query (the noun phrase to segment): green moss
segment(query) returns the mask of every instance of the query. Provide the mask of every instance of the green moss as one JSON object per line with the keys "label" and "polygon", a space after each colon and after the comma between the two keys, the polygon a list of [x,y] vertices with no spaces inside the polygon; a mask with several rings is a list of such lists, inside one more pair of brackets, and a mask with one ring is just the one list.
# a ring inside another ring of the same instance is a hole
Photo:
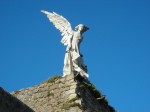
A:
{"label": "green moss", "polygon": [[96,89],[93,90],[94,95],[98,97],[101,96],[102,96],[100,92]]}
{"label": "green moss", "polygon": [[100,92],[96,89],[95,85],[91,84],[87,87],[92,91],[92,92],[96,98],[101,97],[102,96]]}
{"label": "green moss", "polygon": [[95,91],[96,89],[95,85],[93,84],[89,84],[88,87],[90,90]]}
{"label": "green moss", "polygon": [[117,112],[113,107],[109,105],[109,108],[110,112]]}
{"label": "green moss", "polygon": [[80,104],[79,103],[75,103],[75,101],[79,99],[79,97],[76,97],[64,103],[62,107],[60,108],[65,109],[69,109],[71,107],[75,107],[76,106],[80,107]]}
{"label": "green moss", "polygon": [[104,99],[105,104],[108,104],[108,100],[109,99],[105,98]]}
{"label": "green moss", "polygon": [[85,92],[86,88],[86,86],[82,84],[81,86],[80,84],[80,88],[82,92]]}
{"label": "green moss", "polygon": [[67,102],[63,104],[62,109],[69,109],[71,107],[76,107],[76,106],[80,107],[80,104],[78,103],[69,103]]}
{"label": "green moss", "polygon": [[100,91],[96,89],[95,85],[91,84],[89,85],[88,86],[89,90],[92,92],[95,98],[102,98],[101,101],[106,104],[108,105],[108,101],[105,97],[105,96],[102,95]]}
{"label": "green moss", "polygon": [[79,97],[76,97],[70,100],[69,99],[69,103],[71,103],[79,99]]}
{"label": "green moss", "polygon": [[52,77],[45,81],[45,82],[50,83],[54,83],[55,81],[56,80],[61,78],[61,76],[57,75],[56,75]]}
{"label": "green moss", "polygon": [[47,95],[48,97],[53,96],[55,95],[49,91],[48,91]]}

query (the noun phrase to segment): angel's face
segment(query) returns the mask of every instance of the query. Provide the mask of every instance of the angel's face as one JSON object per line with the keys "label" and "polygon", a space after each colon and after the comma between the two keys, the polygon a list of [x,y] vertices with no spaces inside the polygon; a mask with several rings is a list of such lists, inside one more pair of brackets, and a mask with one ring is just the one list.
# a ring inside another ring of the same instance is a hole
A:
{"label": "angel's face", "polygon": [[78,29],[78,31],[83,31],[84,27],[83,26],[79,26]]}
{"label": "angel's face", "polygon": [[76,26],[75,30],[80,32],[83,33],[88,30],[90,29],[82,24],[78,24],[80,25]]}

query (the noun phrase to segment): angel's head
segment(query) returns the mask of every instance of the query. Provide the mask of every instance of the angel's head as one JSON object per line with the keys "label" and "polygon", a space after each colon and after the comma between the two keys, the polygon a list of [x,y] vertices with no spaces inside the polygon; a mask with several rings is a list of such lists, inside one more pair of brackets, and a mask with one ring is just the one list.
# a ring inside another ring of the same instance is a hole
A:
{"label": "angel's head", "polygon": [[75,29],[77,31],[79,31],[83,33],[84,32],[90,29],[86,26],[82,24],[80,24],[76,26]]}

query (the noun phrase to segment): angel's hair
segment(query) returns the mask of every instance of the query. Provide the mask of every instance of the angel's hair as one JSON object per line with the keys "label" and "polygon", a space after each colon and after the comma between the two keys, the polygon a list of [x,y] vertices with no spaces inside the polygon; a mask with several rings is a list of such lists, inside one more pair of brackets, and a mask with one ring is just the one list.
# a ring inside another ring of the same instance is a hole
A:
{"label": "angel's hair", "polygon": [[86,26],[82,24],[80,24],[76,26],[75,29],[77,31],[79,27],[83,27],[83,31],[81,32],[84,32],[90,29]]}

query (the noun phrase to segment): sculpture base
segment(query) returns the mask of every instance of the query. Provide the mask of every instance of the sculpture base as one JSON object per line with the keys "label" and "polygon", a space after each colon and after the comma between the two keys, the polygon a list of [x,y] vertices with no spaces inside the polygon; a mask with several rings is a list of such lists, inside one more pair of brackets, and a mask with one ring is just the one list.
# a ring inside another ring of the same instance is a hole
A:
{"label": "sculpture base", "polygon": [[55,76],[40,84],[33,87],[28,88],[13,92],[12,94],[30,107],[35,111],[38,112],[67,112],[104,112],[108,111],[111,112],[115,112],[113,108],[110,106],[109,106],[107,101],[103,95],[97,90],[96,89],[93,84],[88,81],[90,80],[85,80],[82,76],[78,75],[77,76],[73,74],[72,75],[68,75],[64,77],[56,76]]}

